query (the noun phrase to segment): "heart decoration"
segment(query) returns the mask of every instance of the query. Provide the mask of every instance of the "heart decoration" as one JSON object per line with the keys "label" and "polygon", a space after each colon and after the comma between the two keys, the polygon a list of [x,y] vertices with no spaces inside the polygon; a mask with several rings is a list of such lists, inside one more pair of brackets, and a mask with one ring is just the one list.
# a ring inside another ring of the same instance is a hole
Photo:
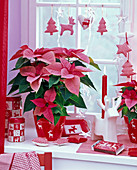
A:
{"label": "heart decoration", "polygon": [[83,15],[79,15],[78,18],[78,20],[81,25],[83,29],[84,30],[88,28],[90,23],[94,22],[93,21],[93,17],[89,18],[91,17],[87,18],[86,19]]}

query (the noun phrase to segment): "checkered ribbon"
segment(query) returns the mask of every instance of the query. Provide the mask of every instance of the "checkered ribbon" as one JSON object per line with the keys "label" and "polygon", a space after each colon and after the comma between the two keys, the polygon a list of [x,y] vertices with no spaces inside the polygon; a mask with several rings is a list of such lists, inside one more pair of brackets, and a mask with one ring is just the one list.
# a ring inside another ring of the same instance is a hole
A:
{"label": "checkered ribbon", "polygon": [[21,153],[17,153],[15,154],[11,168],[11,170],[41,170],[39,160],[37,155],[35,151],[31,151],[33,152],[28,152],[24,153],[26,152]]}

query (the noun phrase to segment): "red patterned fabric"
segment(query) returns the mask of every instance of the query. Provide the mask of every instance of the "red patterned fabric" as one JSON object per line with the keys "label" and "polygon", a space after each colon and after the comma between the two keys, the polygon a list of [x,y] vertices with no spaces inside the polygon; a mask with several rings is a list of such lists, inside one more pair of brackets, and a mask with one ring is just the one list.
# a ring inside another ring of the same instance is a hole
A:
{"label": "red patterned fabric", "polygon": [[7,58],[8,36],[8,0],[1,0],[0,3],[0,102],[1,106],[0,111],[0,121],[2,122],[0,128],[0,153],[4,153],[4,145],[5,127],[5,116],[6,100],[6,96],[7,78]]}
{"label": "red patterned fabric", "polygon": [[20,153],[16,153],[14,157],[13,164],[12,162],[11,170],[41,170],[40,165],[39,159],[36,153],[37,152],[32,151],[34,152],[28,152],[24,153],[26,152]]}

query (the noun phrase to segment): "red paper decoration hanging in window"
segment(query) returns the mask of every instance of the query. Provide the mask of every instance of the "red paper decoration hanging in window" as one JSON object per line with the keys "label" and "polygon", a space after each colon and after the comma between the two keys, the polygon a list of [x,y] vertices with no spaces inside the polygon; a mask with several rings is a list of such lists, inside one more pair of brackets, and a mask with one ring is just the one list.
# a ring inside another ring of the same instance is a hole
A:
{"label": "red paper decoration hanging in window", "polygon": [[53,20],[52,15],[53,17],[53,5],[51,5],[51,17],[48,22],[47,25],[48,23],[47,30],[46,29],[45,33],[50,33],[50,35],[54,35],[52,34],[59,31],[56,29],[56,24],[55,26],[56,22]]}
{"label": "red paper decoration hanging in window", "polygon": [[75,23],[73,17],[69,17],[69,24],[60,24],[61,28],[60,36],[61,35],[62,36],[64,31],[70,31],[70,35],[73,35],[74,31],[73,29],[73,25],[75,25]]}
{"label": "red paper decoration hanging in window", "polygon": [[107,32],[106,25],[105,26],[106,23],[103,17],[102,17],[99,23],[98,30],[96,31],[101,33],[102,36],[104,32]]}
{"label": "red paper decoration hanging in window", "polygon": [[48,24],[47,29],[45,32],[46,33],[50,33],[50,35],[53,35],[54,32],[58,32],[57,28],[56,30],[56,24],[55,26],[56,22],[52,19],[54,18],[51,17],[47,24]]}
{"label": "red paper decoration hanging in window", "polygon": [[127,76],[127,78],[130,78],[130,76],[137,74],[134,72],[132,67],[134,66],[128,61],[130,60],[127,60],[122,67],[123,67],[122,72],[120,75],[123,76]]}

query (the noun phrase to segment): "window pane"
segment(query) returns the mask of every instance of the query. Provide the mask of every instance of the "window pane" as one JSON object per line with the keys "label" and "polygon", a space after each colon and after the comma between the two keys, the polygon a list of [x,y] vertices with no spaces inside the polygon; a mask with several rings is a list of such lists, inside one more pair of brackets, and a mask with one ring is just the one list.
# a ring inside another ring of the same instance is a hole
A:
{"label": "window pane", "polygon": [[[99,24],[100,19],[101,21],[102,15],[102,10],[99,8],[97,8],[92,10],[96,11],[95,12],[94,22],[92,23],[91,27],[85,30],[84,31],[81,26],[81,47],[87,50],[87,54],[88,54],[94,59],[112,59],[115,57],[117,48],[116,45],[119,41],[119,38],[117,37],[118,29],[118,19],[116,16],[120,14],[120,9],[112,8],[104,9],[103,13],[105,14],[103,16],[106,22],[105,26],[108,31],[109,32],[105,32],[102,36],[99,32],[97,32]],[[82,12],[80,13],[84,14],[85,13],[84,9],[81,9]]]}
{"label": "window pane", "polygon": [[[63,11],[63,17],[59,17],[59,15],[57,15],[58,8],[57,7],[53,7],[53,15],[52,17],[55,22],[56,29],[59,31],[52,34],[54,35],[50,35],[50,33],[44,33],[45,30],[47,30],[48,22],[51,16],[50,17],[51,11],[51,7],[39,7],[38,17],[39,15],[39,17],[37,25],[38,26],[37,29],[37,47],[48,47],[48,48],[60,46],[63,47],[71,48],[75,48],[75,30],[73,35],[70,35],[70,31],[64,31],[62,36],[60,36],[61,27],[60,24],[65,24],[67,25],[69,21],[68,20],[68,8],[63,7],[62,9]],[[75,22],[76,14],[75,8],[71,8],[70,10],[69,8],[69,16],[73,16]],[[73,29],[75,29],[75,25],[74,24]]]}

